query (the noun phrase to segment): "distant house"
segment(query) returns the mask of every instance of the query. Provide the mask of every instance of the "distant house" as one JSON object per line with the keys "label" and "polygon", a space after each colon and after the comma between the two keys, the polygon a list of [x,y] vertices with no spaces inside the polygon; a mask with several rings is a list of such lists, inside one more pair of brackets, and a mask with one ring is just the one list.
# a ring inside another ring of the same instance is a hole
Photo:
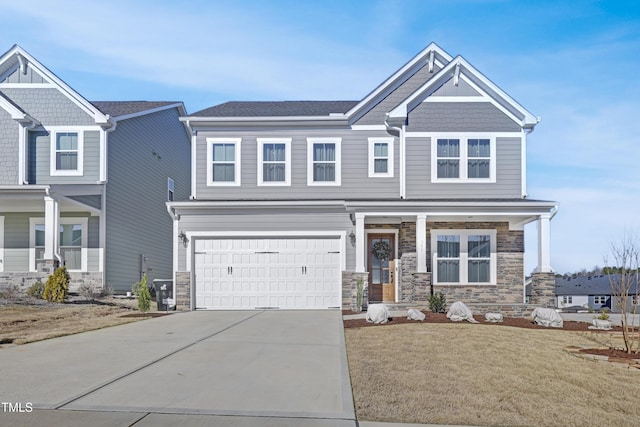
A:
{"label": "distant house", "polygon": [[173,230],[172,221],[167,217],[165,202],[188,198],[190,178],[190,137],[186,127],[178,119],[186,113],[182,102],[111,101],[107,102],[90,102],[60,79],[17,44],[0,57],[0,286],[15,284],[24,287],[47,277],[57,265],[66,265],[71,275],[71,290],[86,282],[99,286],[109,282],[116,291],[127,291],[146,271],[150,279],[171,277]]}
{"label": "distant house", "polygon": [[[618,301],[619,298],[615,296],[611,285],[612,281],[620,281],[620,275],[600,275],[598,276],[577,276],[557,278],[555,286],[556,307],[561,309],[569,307],[579,306],[593,310],[610,309],[614,312],[619,312]],[[635,295],[630,295],[628,302],[628,307],[629,311],[640,304]]]}

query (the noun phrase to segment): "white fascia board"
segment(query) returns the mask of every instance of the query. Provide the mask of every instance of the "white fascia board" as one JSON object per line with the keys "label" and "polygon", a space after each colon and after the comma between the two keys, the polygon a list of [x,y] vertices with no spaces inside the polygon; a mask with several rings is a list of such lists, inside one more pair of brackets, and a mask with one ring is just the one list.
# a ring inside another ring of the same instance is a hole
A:
{"label": "white fascia board", "polygon": [[211,122],[213,123],[218,122],[222,123],[235,122],[275,122],[290,121],[294,122],[299,121],[345,121],[348,117],[343,114],[338,115],[324,116],[269,116],[235,117],[220,117],[216,116],[212,117],[206,117],[192,116],[180,117],[180,121],[191,122]]}
{"label": "white fascia board", "polygon": [[120,116],[116,116],[111,118],[113,122],[117,122],[154,113],[175,108],[178,108],[181,114],[181,115],[185,114],[185,110],[183,102],[177,102],[179,103],[169,104],[164,106],[158,107],[152,109],[144,110],[138,112]]}
{"label": "white fascia board", "polygon": [[54,83],[60,91],[85,112],[94,118],[96,124],[103,125],[111,124],[109,117],[101,112],[97,108],[49,70],[21,47],[16,45],[6,53],[0,60],[0,65],[9,60],[15,55],[20,55],[27,60],[29,66],[44,78]]}
{"label": "white fascia board", "polygon": [[[452,57],[445,51],[436,44],[432,42],[424,49],[394,73],[370,93],[359,103],[346,113],[347,116],[351,116],[361,109],[383,92],[400,77],[409,70],[418,64],[424,61],[427,64],[431,50],[435,52],[447,62],[451,61]],[[441,67],[445,67],[441,60],[436,59],[436,64]]]}
{"label": "white fascia board", "polygon": [[183,208],[186,209],[199,209],[222,208],[232,208],[241,207],[245,208],[254,207],[345,207],[345,200],[325,200],[303,201],[292,200],[288,201],[284,200],[278,201],[236,201],[222,200],[220,201],[191,201],[167,202],[167,208],[174,210]]}
{"label": "white fascia board", "polygon": [[22,111],[9,102],[3,97],[0,97],[0,108],[4,109],[10,115],[12,119],[17,121],[21,123],[28,123],[36,125],[41,124],[37,120],[26,113]]}

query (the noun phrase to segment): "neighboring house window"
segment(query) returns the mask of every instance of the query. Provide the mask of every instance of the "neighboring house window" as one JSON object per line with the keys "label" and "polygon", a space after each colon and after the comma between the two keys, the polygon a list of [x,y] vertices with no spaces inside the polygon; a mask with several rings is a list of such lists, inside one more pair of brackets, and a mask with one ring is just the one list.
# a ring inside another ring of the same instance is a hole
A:
{"label": "neighboring house window", "polygon": [[432,139],[432,157],[434,161],[432,168],[432,182],[495,182],[496,171],[495,138],[474,136],[464,137],[449,137],[434,135]]}
{"label": "neighboring house window", "polygon": [[71,132],[55,131],[51,133],[51,161],[50,163],[51,175],[66,176],[77,176],[83,174],[83,132]]}
{"label": "neighboring house window", "polygon": [[563,296],[562,301],[563,304],[572,304],[572,296]]}
{"label": "neighboring house window", "polygon": [[633,295],[632,298],[632,305],[636,306],[640,305],[640,299],[638,295]]}
{"label": "neighboring house window", "polygon": [[369,158],[368,177],[393,177],[394,171],[393,167],[394,163],[393,138],[369,138]]}
{"label": "neighboring house window", "polygon": [[308,185],[341,185],[341,138],[308,138]]}
{"label": "neighboring house window", "polygon": [[496,230],[431,230],[431,237],[434,268],[434,283],[443,284],[496,284]]}
{"label": "neighboring house window", "polygon": [[167,190],[168,194],[167,196],[167,200],[170,201],[174,201],[174,193],[175,189],[174,187],[174,183],[173,179],[169,178],[168,177]]}
{"label": "neighboring house window", "polygon": [[215,138],[207,138],[208,163],[207,174],[207,184],[210,186],[240,186],[240,138],[231,138],[227,139]]}
{"label": "neighboring house window", "polygon": [[291,182],[291,138],[257,138],[258,148],[258,185],[271,186],[289,186]]}
{"label": "neighboring house window", "polygon": [[607,296],[594,296],[594,304],[606,304],[607,298]]}
{"label": "neighboring house window", "polygon": [[[68,270],[73,271],[86,271],[87,260],[86,255],[84,250],[87,246],[87,230],[88,220],[85,218],[61,218],[60,220],[58,240],[59,244],[59,254]],[[45,231],[44,218],[31,218],[31,239],[32,254],[30,262],[32,271],[37,270],[36,261],[43,258],[45,247]]]}

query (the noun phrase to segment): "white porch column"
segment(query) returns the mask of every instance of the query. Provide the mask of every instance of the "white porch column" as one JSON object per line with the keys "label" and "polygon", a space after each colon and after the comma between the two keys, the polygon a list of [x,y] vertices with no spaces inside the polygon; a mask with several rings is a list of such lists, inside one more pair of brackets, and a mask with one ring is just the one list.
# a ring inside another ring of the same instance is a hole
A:
{"label": "white porch column", "polygon": [[423,273],[427,272],[427,268],[426,263],[427,259],[426,252],[426,214],[419,214],[416,218],[416,246],[417,256],[416,263],[417,261],[416,271],[419,273]]}
{"label": "white porch column", "polygon": [[45,247],[43,257],[46,260],[52,260],[57,259],[55,255],[58,247],[60,214],[58,201],[49,196],[44,196],[45,206]]}
{"label": "white porch column", "polygon": [[550,244],[550,214],[541,214],[537,221],[538,235],[538,265],[535,272],[553,272],[551,267]]}
{"label": "white porch column", "polygon": [[361,213],[355,213],[356,222],[355,226],[356,244],[356,272],[365,272],[365,250],[366,246],[364,225],[365,219],[365,214]]}

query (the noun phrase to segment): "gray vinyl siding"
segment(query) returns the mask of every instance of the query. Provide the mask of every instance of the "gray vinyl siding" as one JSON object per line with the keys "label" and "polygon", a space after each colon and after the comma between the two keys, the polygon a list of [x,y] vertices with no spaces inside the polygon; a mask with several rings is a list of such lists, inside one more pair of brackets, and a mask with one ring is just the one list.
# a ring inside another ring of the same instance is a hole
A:
{"label": "gray vinyl siding", "polygon": [[521,126],[489,102],[459,102],[453,103],[423,102],[409,113],[407,131],[450,132],[521,132]]}
{"label": "gray vinyl siding", "polygon": [[[179,224],[180,229],[186,232],[213,232],[217,231],[232,232],[250,231],[273,232],[275,236],[280,231],[346,231],[346,270],[355,270],[355,249],[351,244],[348,234],[354,229],[348,213],[315,213],[307,211],[299,214],[287,213],[281,213],[265,215],[248,213],[244,214],[239,213],[219,215],[212,214],[182,215]],[[186,249],[179,243],[178,248],[178,271],[189,271],[190,267],[186,267]]]}
{"label": "gray vinyl siding", "polygon": [[407,152],[407,199],[434,198],[439,199],[472,198],[521,198],[521,138],[496,138],[496,183],[431,183],[431,143],[430,138],[407,138],[406,146]]}
{"label": "gray vinyl siding", "polygon": [[172,274],[172,260],[173,224],[166,208],[167,196],[167,177],[175,181],[175,200],[187,200],[190,193],[190,139],[183,125],[178,121],[179,115],[176,108],[119,122],[116,130],[108,136],[108,178],[106,197],[106,223],[105,262],[106,282],[111,284],[115,290],[121,292],[130,290],[132,284],[139,280],[139,253],[148,258],[148,280],[170,278]]}
{"label": "gray vinyl siding", "polygon": [[480,96],[482,95],[478,92],[462,79],[459,80],[457,85],[454,84],[453,78],[452,78],[434,92],[431,96]]}
{"label": "gray vinyl siding", "polygon": [[[394,176],[387,178],[368,178],[368,137],[391,137],[386,132],[336,131],[301,130],[281,131],[266,130],[262,131],[214,132],[198,132],[196,159],[197,199],[203,200],[238,199],[260,200],[291,199],[382,198],[399,198],[399,146],[398,139],[394,138]],[[341,186],[309,186],[307,180],[307,138],[314,137],[341,137]],[[206,137],[223,138],[241,138],[241,186],[207,186],[207,142]],[[257,139],[275,137],[291,138],[291,186],[258,186]]]}
{"label": "gray vinyl siding", "polygon": [[31,67],[27,67],[26,71],[23,75],[18,66],[15,71],[8,75],[6,79],[1,82],[4,83],[9,83],[13,84],[18,83],[37,84],[48,83],[42,76],[35,72],[33,70]]}
{"label": "gray vinyl siding", "polygon": [[43,213],[0,213],[0,216],[4,216],[4,272],[21,271],[29,271],[29,217],[43,216]]}
{"label": "gray vinyl siding", "polygon": [[368,112],[355,122],[356,125],[380,125],[384,124],[385,114],[389,112],[412,94],[434,76],[437,74],[440,69],[437,65],[434,65],[433,72],[429,72],[427,64],[419,69],[404,82],[383,99]]}
{"label": "gray vinyl siding", "polygon": [[100,131],[84,131],[83,164],[83,176],[51,176],[50,172],[51,166],[51,138],[49,133],[42,131],[34,131],[29,133],[28,152],[28,176],[30,184],[65,184],[94,183],[100,180]]}
{"label": "gray vinyl siding", "polygon": [[44,126],[84,126],[95,125],[95,120],[88,114],[58,90],[54,88],[2,88],[2,92],[24,111],[37,120]]}
{"label": "gray vinyl siding", "polygon": [[68,198],[74,200],[91,207],[97,209],[101,209],[101,196],[99,195],[89,195],[87,196],[68,196]]}
{"label": "gray vinyl siding", "polygon": [[15,121],[11,119],[10,115],[2,109],[0,109],[0,185],[14,185],[18,184],[18,170],[19,148],[18,144],[19,134],[19,126]]}
{"label": "gray vinyl siding", "polygon": [[[44,218],[44,212],[6,213],[0,213],[0,216],[4,216],[5,227],[4,232],[5,239],[4,246],[5,251],[4,258],[5,262],[4,269],[5,272],[22,272],[30,270],[29,259],[30,237],[30,218]],[[87,243],[87,271],[99,271],[99,217],[90,217],[88,218]],[[88,217],[86,213],[62,213],[61,218],[79,217],[77,218]]]}

